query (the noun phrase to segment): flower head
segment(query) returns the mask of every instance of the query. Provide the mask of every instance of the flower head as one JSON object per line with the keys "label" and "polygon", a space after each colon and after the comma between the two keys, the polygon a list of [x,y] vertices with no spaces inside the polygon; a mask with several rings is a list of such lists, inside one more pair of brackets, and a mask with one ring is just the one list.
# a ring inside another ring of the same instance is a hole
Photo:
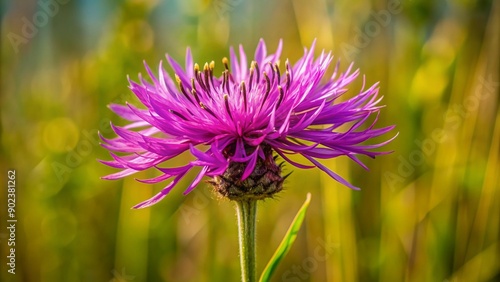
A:
{"label": "flower head", "polygon": [[[111,153],[113,160],[102,163],[122,170],[103,178],[116,179],[153,167],[162,172],[158,177],[138,181],[146,183],[156,183],[172,178],[171,182],[152,198],[135,206],[139,208],[150,206],[163,199],[176,184],[192,169],[198,168],[198,174],[187,188],[185,194],[193,190],[204,176],[212,177],[211,182],[219,193],[231,199],[244,197],[265,198],[281,190],[284,179],[281,174],[281,166],[275,163],[277,155],[298,168],[319,168],[339,182],[353,189],[358,189],[318,161],[345,155],[366,168],[356,155],[374,156],[389,153],[371,151],[390,142],[394,137],[382,143],[367,145],[365,141],[389,132],[393,127],[374,128],[380,110],[377,84],[362,90],[350,99],[340,102],[340,98],[347,90],[347,86],[359,75],[359,70],[352,71],[352,63],[344,73],[338,73],[338,64],[331,78],[325,78],[325,74],[333,58],[331,54],[323,51],[318,58],[314,57],[314,45],[293,65],[287,61],[280,67],[281,40],[275,53],[269,55],[262,39],[256,49],[254,57],[249,66],[243,47],[239,47],[239,57],[233,48],[230,49],[230,60],[223,58],[224,70],[220,76],[215,76],[215,62],[207,63],[202,67],[194,63],[189,48],[186,54],[185,69],[167,54],[167,59],[175,74],[175,79],[171,78],[160,63],[158,77],[145,65],[152,83],[140,78],[140,84],[130,80],[130,88],[146,108],[138,108],[132,105],[110,105],[111,110],[131,123],[123,127],[111,126],[118,136],[113,139],[102,138],[104,142],[103,147],[113,152],[126,153],[119,155]],[[165,167],[162,163],[178,156],[188,150],[195,159],[181,167]],[[301,155],[307,164],[297,162],[288,157],[293,154]],[[370,116],[374,116],[372,123],[367,123]]]}

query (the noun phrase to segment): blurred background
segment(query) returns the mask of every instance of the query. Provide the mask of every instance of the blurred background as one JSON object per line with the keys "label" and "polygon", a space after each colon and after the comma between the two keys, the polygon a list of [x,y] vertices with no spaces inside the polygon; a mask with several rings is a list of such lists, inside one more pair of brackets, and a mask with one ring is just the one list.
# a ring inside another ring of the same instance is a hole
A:
{"label": "blurred background", "polygon": [[[273,277],[277,281],[500,281],[500,211],[499,178],[500,164],[499,57],[500,1],[457,0],[441,1],[398,0],[338,1],[151,0],[111,1],[58,0],[14,1],[2,0],[0,5],[1,21],[1,122],[0,126],[2,186],[0,215],[1,281],[239,281],[236,220],[233,204],[218,199],[204,183],[187,196],[181,195],[189,177],[158,205],[142,210],[129,209],[164,186],[137,183],[132,176],[120,181],[104,181],[99,177],[116,171],[99,163],[96,159],[110,159],[109,154],[98,145],[97,131],[111,138],[109,122],[126,125],[107,108],[108,104],[135,100],[128,88],[127,75],[136,81],[139,73],[144,73],[143,60],[155,70],[166,53],[183,63],[186,47],[191,46],[196,63],[202,63],[227,56],[229,46],[244,45],[248,55],[252,55],[259,39],[265,38],[269,51],[274,51],[280,38],[284,40],[283,60],[296,61],[316,37],[318,54],[322,48],[332,50],[344,71],[352,60],[365,76],[368,85],[379,81],[386,108],[382,111],[378,126],[397,125],[398,138],[386,147],[395,153],[375,159],[362,158],[371,170],[367,172],[351,161],[341,158],[323,162],[363,190],[352,192],[316,169],[303,171],[288,165],[285,170],[293,172],[279,198],[260,203],[258,227],[258,268],[259,274],[273,253],[308,192],[312,192],[312,203],[294,246]],[[7,274],[6,188],[7,169],[15,169],[17,189],[16,275]],[[360,76],[343,99],[351,98],[362,86]],[[138,178],[154,175],[152,171],[145,171]]]}

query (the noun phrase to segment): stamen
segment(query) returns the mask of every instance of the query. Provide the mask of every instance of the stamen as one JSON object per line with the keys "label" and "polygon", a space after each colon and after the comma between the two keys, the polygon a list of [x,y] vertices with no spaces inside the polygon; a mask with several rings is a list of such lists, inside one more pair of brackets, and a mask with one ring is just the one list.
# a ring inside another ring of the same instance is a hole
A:
{"label": "stamen", "polygon": [[[207,91],[207,89],[203,81],[200,70],[199,66],[196,62],[194,67],[195,73],[195,77],[199,84],[202,88],[203,90]],[[193,88],[194,90],[194,87]]]}
{"label": "stamen", "polygon": [[240,85],[240,89],[241,89],[244,101],[245,111],[247,110],[247,91],[245,86],[245,82],[243,80]]}
{"label": "stamen", "polygon": [[284,92],[281,86],[279,85],[278,84],[279,96],[279,101],[278,99],[277,107],[279,107],[282,101],[284,96]]}
{"label": "stamen", "polygon": [[255,70],[255,63],[257,62],[253,61],[252,60],[250,69],[249,86],[249,91],[251,91],[253,84],[253,77]]}
{"label": "stamen", "polygon": [[225,56],[222,60],[223,66],[224,64],[225,69],[229,71],[228,60]]}
{"label": "stamen", "polygon": [[215,62],[213,61],[211,61],[209,65],[210,73],[210,77],[212,85],[212,86],[214,89],[215,91],[215,87],[213,75],[213,71],[215,66]]}
{"label": "stamen", "polygon": [[198,104],[199,104],[201,103],[199,98],[197,94],[197,92],[195,88],[194,87],[191,91],[191,93],[195,98]]}
{"label": "stamen", "polygon": [[204,72],[205,84],[207,88],[207,92],[209,95],[210,90],[210,86],[209,81],[210,72],[208,63],[205,63],[204,67],[204,71],[202,72]]}
{"label": "stamen", "polygon": [[279,86],[280,83],[280,78],[281,76],[279,68],[279,63],[278,61],[275,65],[277,76],[277,80]]}
{"label": "stamen", "polygon": [[222,74],[223,81],[222,82],[222,89],[226,88],[225,87],[226,81],[227,83],[226,71],[223,71]]}
{"label": "stamen", "polygon": [[288,91],[290,86],[291,80],[290,74],[288,70],[286,72],[286,90]]}
{"label": "stamen", "polygon": [[197,78],[198,83],[204,91],[208,91],[206,86],[204,82],[202,77],[201,72],[200,73]]}
{"label": "stamen", "polygon": [[224,94],[223,98],[224,96],[225,106],[227,111],[231,119],[233,119],[230,109],[228,99],[228,94]]}
{"label": "stamen", "polygon": [[230,90],[229,85],[229,71],[227,70],[226,69],[223,73],[223,90],[225,86],[225,88],[228,94],[230,93],[229,88]]}
{"label": "stamen", "polygon": [[196,89],[195,79],[193,78],[191,78],[191,87],[193,90],[197,90]]}
{"label": "stamen", "polygon": [[270,65],[271,69],[272,76],[271,79],[271,83],[275,84],[274,83],[275,77],[275,71],[274,66],[271,62],[267,63]]}
{"label": "stamen", "polygon": [[287,92],[289,88],[291,83],[291,74],[289,61],[290,60],[286,59],[285,64],[286,69],[287,83],[286,81],[287,89],[286,88]]}
{"label": "stamen", "polygon": [[193,103],[193,102],[189,96],[184,88],[184,87],[179,76],[176,73],[175,75],[175,79],[177,83],[182,94],[192,103]]}
{"label": "stamen", "polygon": [[201,102],[199,103],[201,108],[205,110],[210,114],[215,117],[217,116],[207,107]]}
{"label": "stamen", "polygon": [[228,61],[228,60],[225,56],[222,60],[222,64],[223,63],[225,68],[228,72],[228,77],[230,81],[234,83],[234,80],[229,68]]}
{"label": "stamen", "polygon": [[260,70],[257,62],[255,62],[255,67],[257,75],[257,77],[256,82],[259,83],[260,81]]}
{"label": "stamen", "polygon": [[173,114],[186,121],[188,120],[182,115],[176,111],[172,110],[169,110],[169,112]]}
{"label": "stamen", "polygon": [[194,69],[194,74],[196,78],[199,76],[199,65],[196,63],[195,62]]}
{"label": "stamen", "polygon": [[263,99],[262,100],[259,110],[259,113],[262,110],[263,106],[267,99],[270,93],[271,87],[271,83],[269,78],[266,72],[265,71],[263,72],[266,83],[266,92]]}
{"label": "stamen", "polygon": [[269,94],[270,94],[271,83],[269,77],[268,77],[266,72],[264,72],[264,76],[266,81],[266,92],[264,98],[263,97],[261,108],[262,106],[267,99]]}

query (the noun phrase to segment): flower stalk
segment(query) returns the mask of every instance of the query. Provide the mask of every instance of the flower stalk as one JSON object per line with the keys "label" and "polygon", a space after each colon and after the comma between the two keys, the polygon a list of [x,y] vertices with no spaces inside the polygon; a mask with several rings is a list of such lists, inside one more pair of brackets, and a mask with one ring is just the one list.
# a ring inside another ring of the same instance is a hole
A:
{"label": "flower stalk", "polygon": [[238,224],[239,249],[241,270],[242,278],[242,282],[256,282],[256,222],[257,200],[252,199],[235,201],[236,205],[236,208]]}

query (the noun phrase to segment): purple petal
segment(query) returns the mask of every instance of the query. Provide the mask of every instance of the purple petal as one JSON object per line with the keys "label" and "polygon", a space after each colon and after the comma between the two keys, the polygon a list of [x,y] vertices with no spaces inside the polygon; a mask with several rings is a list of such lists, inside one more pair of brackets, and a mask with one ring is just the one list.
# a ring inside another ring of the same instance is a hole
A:
{"label": "purple petal", "polygon": [[286,156],[283,151],[279,150],[280,149],[275,149],[276,152],[284,159],[289,163],[299,168],[306,169],[310,169],[315,167],[316,166],[312,166],[298,163],[298,162],[293,161]]}
{"label": "purple petal", "polygon": [[138,204],[133,207],[133,209],[139,209],[148,207],[153,205],[162,200],[171,190],[182,178],[185,174],[186,173],[178,175],[169,185],[168,185],[164,188],[157,194],[151,198]]}
{"label": "purple petal", "polygon": [[254,170],[258,156],[259,151],[262,150],[260,147],[256,147],[258,148],[248,157],[250,158],[246,167],[244,171],[241,179],[242,181],[249,177]]}
{"label": "purple petal", "polygon": [[264,62],[263,62],[266,57],[267,53],[266,45],[263,39],[260,39],[254,55],[256,61],[258,65],[263,66],[264,64]]}
{"label": "purple petal", "polygon": [[355,186],[354,186],[341,177],[337,174],[332,171],[322,164],[314,159],[306,155],[302,155],[305,157],[315,165],[319,168],[325,172],[331,177],[335,179],[335,180],[348,187],[355,190],[359,190],[361,189]]}
{"label": "purple petal", "polygon": [[102,177],[102,179],[110,180],[114,180],[119,179],[124,177],[135,173],[139,171],[131,169],[130,169],[125,169],[119,172]]}
{"label": "purple petal", "polygon": [[188,187],[184,192],[183,194],[186,195],[190,193],[197,185],[205,175],[208,169],[208,166],[204,166],[199,173]]}

